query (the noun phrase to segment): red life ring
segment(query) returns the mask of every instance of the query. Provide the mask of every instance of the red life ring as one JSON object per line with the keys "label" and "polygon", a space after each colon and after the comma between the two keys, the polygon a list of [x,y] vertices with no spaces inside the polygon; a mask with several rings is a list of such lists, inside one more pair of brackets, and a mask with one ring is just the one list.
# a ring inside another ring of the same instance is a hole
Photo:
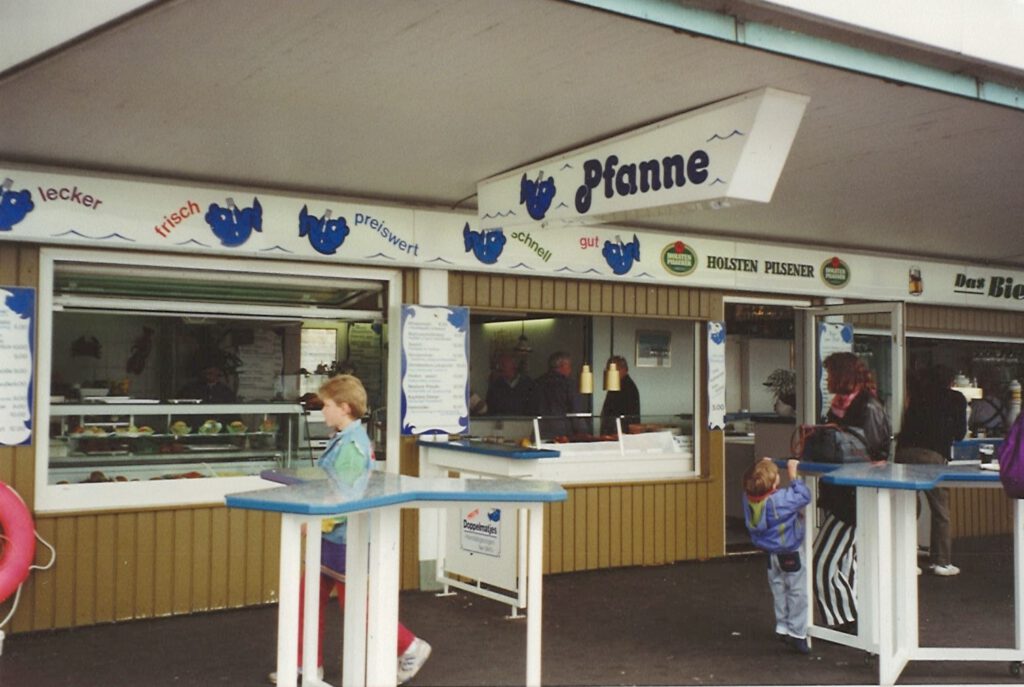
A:
{"label": "red life ring", "polygon": [[31,515],[26,505],[18,493],[4,483],[0,481],[0,527],[3,537],[0,554],[0,602],[5,600],[27,579],[35,554],[35,531]]}

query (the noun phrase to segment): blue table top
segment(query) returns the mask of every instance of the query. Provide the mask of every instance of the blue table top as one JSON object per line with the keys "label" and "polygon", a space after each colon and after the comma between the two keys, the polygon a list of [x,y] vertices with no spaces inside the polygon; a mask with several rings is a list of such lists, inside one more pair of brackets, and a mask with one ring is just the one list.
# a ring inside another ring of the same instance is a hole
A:
{"label": "blue table top", "polygon": [[[821,481],[838,485],[860,487],[871,487],[910,490],[929,490],[938,486],[943,482],[960,484],[969,482],[990,483],[999,483],[999,476],[997,472],[982,470],[976,465],[931,465],[880,463],[860,463],[830,466],[831,470],[820,470]],[[804,471],[805,466],[802,462],[799,470]]]}
{"label": "blue table top", "polygon": [[465,452],[477,454],[488,455],[511,459],[532,459],[555,458],[561,456],[559,451],[547,449],[527,448],[511,445],[469,440],[463,440],[439,442],[420,439],[417,445],[431,448]]}
{"label": "blue table top", "polygon": [[[283,487],[230,494],[225,497],[229,507],[310,515],[335,515],[418,501],[456,502],[461,501],[506,502],[554,502],[567,500],[565,489],[555,482],[515,479],[423,478],[374,471],[361,489],[345,490],[326,478],[325,473],[317,468],[305,468],[291,475],[296,482]],[[275,471],[282,482],[289,477],[289,471]]]}

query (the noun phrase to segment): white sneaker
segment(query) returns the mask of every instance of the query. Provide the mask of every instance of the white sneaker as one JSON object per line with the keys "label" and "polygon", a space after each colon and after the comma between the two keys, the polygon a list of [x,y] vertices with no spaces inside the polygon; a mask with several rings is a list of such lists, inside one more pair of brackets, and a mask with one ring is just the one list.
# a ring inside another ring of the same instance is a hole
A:
{"label": "white sneaker", "polygon": [[[272,684],[277,684],[278,680],[277,681],[278,675],[276,671],[268,674],[268,681]],[[323,666],[318,666],[317,671],[317,678],[322,681],[324,677],[324,670]],[[301,678],[302,673],[302,669],[298,667],[297,674]]]}
{"label": "white sneaker", "polygon": [[416,638],[402,655],[398,657],[397,683],[402,684],[411,679],[415,676],[430,656],[432,649],[430,644],[420,638]]}
{"label": "white sneaker", "polygon": [[960,573],[960,569],[956,566],[950,563],[945,565],[935,565],[931,566],[930,570],[934,575],[941,576],[955,576]]}

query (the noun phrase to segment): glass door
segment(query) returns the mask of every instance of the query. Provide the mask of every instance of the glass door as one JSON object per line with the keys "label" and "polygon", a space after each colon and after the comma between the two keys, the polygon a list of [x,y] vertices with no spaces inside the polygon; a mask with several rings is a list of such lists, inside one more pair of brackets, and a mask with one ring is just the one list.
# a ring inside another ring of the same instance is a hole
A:
{"label": "glass door", "polygon": [[879,397],[888,411],[894,434],[898,434],[904,402],[905,340],[903,302],[826,305],[798,309],[797,358],[803,372],[799,377],[797,406],[801,423],[813,424],[821,422],[828,407],[830,397],[826,388],[822,361],[834,352],[847,351],[854,353],[865,362],[875,375]]}

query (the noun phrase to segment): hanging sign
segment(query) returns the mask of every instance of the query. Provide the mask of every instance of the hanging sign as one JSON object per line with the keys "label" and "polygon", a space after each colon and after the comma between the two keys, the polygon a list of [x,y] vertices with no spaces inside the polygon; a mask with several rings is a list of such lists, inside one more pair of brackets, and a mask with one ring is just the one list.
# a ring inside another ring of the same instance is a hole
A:
{"label": "hanging sign", "polygon": [[769,201],[786,160],[809,97],[770,88],[764,88],[652,124],[634,131],[478,183],[479,214],[482,228],[531,224],[602,223],[647,215],[670,206],[717,209],[734,204]]}
{"label": "hanging sign", "polygon": [[468,431],[469,367],[468,308],[412,305],[403,305],[401,316],[402,367],[401,372],[401,432],[405,435],[436,434],[460,434]]}
{"label": "hanging sign", "polygon": [[707,326],[708,404],[708,430],[724,429],[725,424],[726,398],[726,361],[725,357],[726,329],[724,321],[708,321]]}
{"label": "hanging sign", "polygon": [[14,287],[0,287],[0,445],[20,445],[29,443],[32,431],[33,379],[33,345],[35,294],[34,289]]}

